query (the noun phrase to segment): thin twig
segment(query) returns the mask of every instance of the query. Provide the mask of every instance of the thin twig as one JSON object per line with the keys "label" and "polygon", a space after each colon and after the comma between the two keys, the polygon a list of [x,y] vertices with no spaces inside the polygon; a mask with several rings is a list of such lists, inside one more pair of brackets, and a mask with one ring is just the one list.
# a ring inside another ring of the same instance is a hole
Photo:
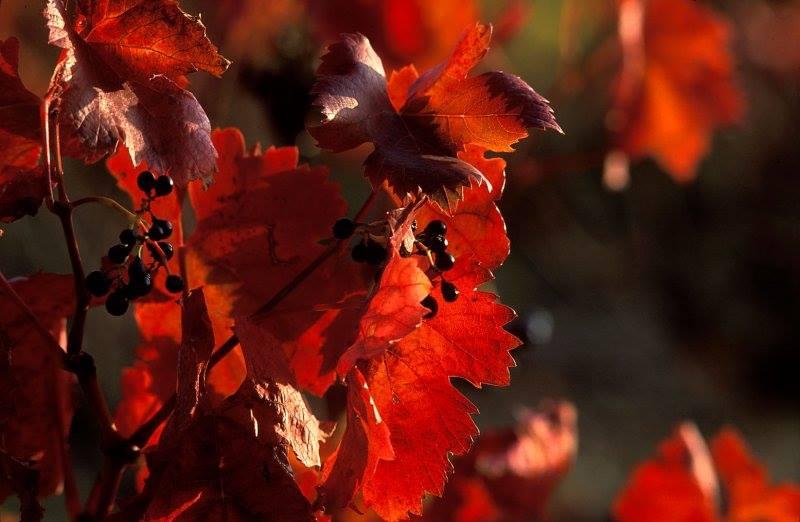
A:
{"label": "thin twig", "polygon": [[135,213],[129,210],[115,200],[111,198],[103,196],[89,196],[72,201],[70,205],[72,209],[74,209],[87,204],[94,203],[100,204],[113,209],[123,215],[126,219],[132,223],[138,220],[139,216]]}
{"label": "thin twig", "polygon": [[52,173],[49,128],[49,115],[50,99],[48,94],[44,99],[40,108],[40,119],[42,130],[42,147],[44,151],[44,166],[46,174],[48,189],[46,195],[46,203],[48,208],[52,209],[54,199],[52,177]]}
{"label": "thin twig", "polygon": [[113,505],[126,465],[124,461],[107,458],[93,485],[84,510],[84,516],[90,520],[104,520],[108,515]]}

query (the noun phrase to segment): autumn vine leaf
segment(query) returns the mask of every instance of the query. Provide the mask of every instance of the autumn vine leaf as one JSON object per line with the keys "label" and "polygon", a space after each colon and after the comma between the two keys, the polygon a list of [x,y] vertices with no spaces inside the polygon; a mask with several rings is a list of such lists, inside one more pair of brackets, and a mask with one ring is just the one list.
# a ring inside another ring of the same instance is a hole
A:
{"label": "autumn vine leaf", "polygon": [[693,0],[619,0],[620,16],[620,33],[623,51],[623,68],[619,76],[614,105],[609,117],[610,128],[616,132],[617,146],[633,158],[653,156],[676,181],[687,182],[693,180],[699,163],[709,152],[713,131],[719,127],[737,122],[741,118],[743,106],[742,95],[735,81],[733,59],[729,49],[731,29],[728,23],[709,8]]}
{"label": "autumn vine leaf", "polygon": [[308,129],[321,147],[334,152],[344,151],[365,143],[372,143],[375,149],[365,160],[365,174],[376,188],[386,181],[401,198],[426,194],[444,209],[452,209],[464,188],[473,181],[480,183],[484,181],[479,171],[456,156],[465,145],[473,143],[495,151],[510,151],[512,145],[527,135],[527,128],[560,129],[547,102],[519,78],[506,73],[492,72],[471,77],[467,76],[485,54],[491,37],[491,27],[478,24],[467,31],[448,59],[422,75],[409,89],[404,105],[398,111],[392,106],[382,62],[363,35],[349,34],[329,47],[317,71],[318,79],[313,91],[324,116],[322,125]]}
{"label": "autumn vine leaf", "polygon": [[346,0],[306,0],[313,27],[320,35],[322,41],[336,39],[344,32],[358,32],[367,36],[384,61],[391,66],[413,62],[425,67],[433,66],[448,54],[461,35],[463,28],[475,24],[478,19],[478,9],[475,0],[443,0],[432,2],[421,0],[396,1],[390,0],[370,1],[358,0],[355,4]]}
{"label": "autumn vine leaf", "polygon": [[[674,522],[686,521],[711,522],[757,520],[776,522],[792,522],[800,518],[800,486],[793,484],[771,485],[765,469],[750,453],[745,443],[735,430],[728,428],[722,430],[711,442],[711,452],[698,431],[691,423],[685,423],[677,428],[673,436],[663,442],[656,457],[643,463],[632,475],[627,486],[619,495],[613,509],[617,522]],[[728,499],[723,510],[721,500],[723,494]]]}
{"label": "autumn vine leaf", "polygon": [[122,145],[127,148],[134,165],[146,162],[152,170],[172,176],[177,184],[182,186],[194,179],[210,181],[215,165],[209,120],[193,95],[186,90],[188,73],[202,70],[219,77],[229,64],[205,36],[205,29],[201,22],[181,11],[175,0],[138,0],[131,2],[112,0],[73,3],[71,13],[65,0],[49,0],[45,12],[50,35],[50,43],[64,49],[53,77],[49,95],[58,110],[57,120],[60,125],[65,152],[93,163]]}
{"label": "autumn vine leaf", "polygon": [[19,42],[15,37],[0,41],[0,222],[8,223],[26,215],[35,215],[43,200],[47,189],[46,179],[42,170],[38,166],[40,154],[40,126],[38,112],[40,101],[38,97],[25,88],[18,75]]}
{"label": "autumn vine leaf", "polygon": [[564,401],[544,401],[537,409],[523,411],[515,427],[485,432],[468,455],[456,462],[454,475],[447,484],[443,498],[435,500],[425,513],[425,520],[451,520],[458,522],[485,520],[539,520],[545,518],[545,509],[553,491],[572,466],[577,450],[577,414],[573,405]]}
{"label": "autumn vine leaf", "polygon": [[198,517],[215,519],[232,517],[238,520],[313,520],[310,506],[295,482],[288,464],[286,437],[314,428],[307,421],[314,418],[305,411],[305,403],[285,402],[286,396],[274,387],[274,382],[247,379],[233,396],[216,405],[209,398],[205,384],[208,361],[214,347],[214,338],[202,291],[196,290],[184,301],[182,315],[183,335],[177,364],[181,376],[177,391],[176,408],[165,428],[158,447],[147,456],[151,472],[144,489],[119,516],[119,520],[192,520]]}
{"label": "autumn vine leaf", "polygon": [[[44,497],[60,490],[64,475],[64,451],[73,410],[71,398],[72,376],[62,369],[62,357],[57,342],[63,340],[66,330],[66,319],[72,312],[74,305],[72,278],[66,275],[39,273],[28,278],[12,281],[11,286],[32,313],[32,318],[0,286],[0,392],[0,450],[6,457],[23,463],[31,462],[38,475],[38,494]],[[9,492],[9,485],[0,474],[0,502]],[[39,330],[36,320],[46,331]]]}
{"label": "autumn vine leaf", "polygon": [[[475,263],[466,260],[448,274],[448,280],[456,284],[462,293],[457,301],[441,307],[436,316],[428,320],[389,350],[364,365],[364,373],[376,407],[390,431],[395,460],[380,460],[374,475],[364,483],[363,492],[365,503],[383,517],[392,520],[405,518],[408,512],[420,514],[422,509],[421,499],[426,491],[441,496],[448,471],[452,469],[447,456],[465,454],[478,431],[470,415],[477,412],[474,406],[452,386],[451,377],[461,378],[475,384],[507,385],[509,381],[508,368],[514,364],[509,351],[519,345],[519,341],[502,328],[515,316],[512,310],[496,303],[494,295],[474,289],[490,278],[490,274]],[[440,288],[431,293],[442,303]]]}
{"label": "autumn vine leaf", "polygon": [[368,360],[380,355],[392,345],[405,337],[420,325],[424,314],[429,311],[419,303],[429,294],[431,287],[430,281],[413,258],[402,258],[393,248],[388,262],[359,322],[358,335],[355,341],[340,358],[337,372],[342,376],[347,375],[355,362],[362,359]]}
{"label": "autumn vine leaf", "polygon": [[[218,319],[230,329],[234,315],[246,316],[255,312],[307,265],[327,250],[319,241],[331,238],[331,224],[346,213],[346,205],[339,193],[339,186],[330,180],[327,168],[298,165],[299,152],[295,147],[269,148],[262,152],[258,145],[246,150],[244,137],[236,128],[214,131],[212,136],[218,152],[219,181],[206,190],[196,187],[189,189],[190,200],[198,220],[197,229],[188,241],[190,280],[207,284],[207,293],[220,304],[212,315],[215,323]],[[369,275],[342,253],[337,253],[316,270],[305,283],[290,294],[268,315],[257,320],[258,327],[271,333],[286,353],[299,386],[321,395],[334,381],[336,364],[342,352],[352,341],[360,300],[366,294]]]}

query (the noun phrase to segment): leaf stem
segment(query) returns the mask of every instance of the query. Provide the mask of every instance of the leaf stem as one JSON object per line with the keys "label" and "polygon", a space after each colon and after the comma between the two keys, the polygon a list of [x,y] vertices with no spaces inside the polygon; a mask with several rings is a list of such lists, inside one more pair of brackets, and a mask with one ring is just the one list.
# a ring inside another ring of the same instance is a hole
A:
{"label": "leaf stem", "polygon": [[113,505],[126,465],[124,461],[107,458],[93,485],[84,510],[83,516],[89,520],[95,520],[100,521],[106,518]]}
{"label": "leaf stem", "polygon": [[52,177],[52,173],[49,128],[49,118],[50,98],[48,94],[43,100],[40,110],[40,117],[42,136],[42,146],[44,154],[44,165],[47,181],[46,203],[48,208],[52,209],[54,199]]}
{"label": "leaf stem", "polygon": [[70,203],[71,208],[74,209],[87,204],[94,203],[100,204],[115,210],[125,217],[131,223],[138,221],[139,217],[136,213],[132,212],[113,199],[105,196],[90,196],[78,199]]}

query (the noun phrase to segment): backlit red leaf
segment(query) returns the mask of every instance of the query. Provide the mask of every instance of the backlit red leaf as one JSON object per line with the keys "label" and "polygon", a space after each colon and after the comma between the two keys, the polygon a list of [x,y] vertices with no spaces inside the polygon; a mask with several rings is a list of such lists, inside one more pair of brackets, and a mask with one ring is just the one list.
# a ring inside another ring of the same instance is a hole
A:
{"label": "backlit red leaf", "polygon": [[751,454],[746,444],[735,430],[728,428],[721,431],[711,442],[712,455],[722,484],[727,491],[729,502],[727,520],[735,522],[754,520],[767,520],[771,522],[792,522],[800,517],[800,484],[786,484],[774,485],[770,483],[767,471]]}
{"label": "backlit red leaf", "polygon": [[124,520],[195,520],[199,518],[214,520],[313,520],[309,504],[294,481],[288,462],[286,435],[293,436],[306,429],[311,430],[304,404],[288,401],[273,382],[247,379],[235,394],[214,407],[205,392],[206,364],[213,348],[213,334],[201,292],[195,291],[184,305],[184,333],[178,365],[184,384],[178,386],[176,408],[165,429],[158,446],[147,458],[151,473],[144,490],[119,517]]}
{"label": "backlit red leaf", "polygon": [[206,37],[203,23],[180,10],[175,0],[155,0],[78,2],[70,12],[64,0],[49,0],[45,13],[50,33],[50,43],[64,49],[51,85],[51,92],[59,109],[58,116],[66,151],[89,162],[96,161],[124,144],[135,166],[145,162],[156,172],[170,174],[180,187],[195,179],[210,181],[214,169],[214,150],[210,140],[210,125],[207,117],[193,95],[184,89],[188,83],[185,74],[202,69],[219,77],[229,64]]}
{"label": "backlit red leaf", "polygon": [[390,433],[396,459],[379,461],[375,474],[364,482],[363,495],[366,504],[387,520],[395,520],[406,517],[408,512],[422,513],[421,499],[426,492],[441,495],[447,474],[453,469],[447,456],[465,454],[478,431],[470,415],[477,412],[474,406],[452,386],[451,377],[462,378],[477,386],[482,384],[505,385],[509,380],[508,368],[514,364],[508,351],[519,345],[519,341],[502,327],[514,317],[513,311],[496,303],[494,296],[474,289],[492,277],[488,271],[465,259],[448,273],[448,280],[456,284],[462,293],[455,303],[444,303],[438,288],[431,293],[440,303],[438,315],[423,322],[421,326],[381,355],[364,365],[363,371],[375,405]]}
{"label": "backlit red leaf", "polygon": [[624,55],[624,65],[619,80],[614,108],[609,119],[612,129],[618,132],[618,146],[632,157],[653,156],[676,181],[687,182],[694,178],[698,164],[709,151],[713,132],[718,127],[738,121],[742,113],[742,95],[735,83],[733,59],[729,49],[731,28],[727,22],[707,7],[693,0],[620,0],[620,31]]}
{"label": "backlit red leaf", "polygon": [[[220,294],[219,302],[228,301],[227,306],[218,306],[214,313],[226,316],[229,326],[233,315],[246,316],[258,310],[327,248],[318,241],[331,238],[331,225],[346,213],[346,207],[336,185],[329,180],[327,168],[297,165],[298,153],[296,148],[269,148],[263,154],[257,146],[247,153],[243,136],[235,128],[214,132],[213,138],[219,153],[219,181],[205,191],[193,186],[189,194],[198,220],[197,228],[189,242],[190,279],[196,283],[205,282],[210,296]],[[334,381],[337,359],[352,340],[361,300],[366,292],[365,275],[343,250],[331,257],[285,299],[267,316],[255,322],[275,337],[288,357],[298,385],[320,394]]]}
{"label": "backlit red leaf", "polygon": [[346,375],[358,360],[368,360],[380,355],[419,326],[423,316],[428,310],[419,303],[430,293],[431,284],[424,272],[419,267],[416,259],[401,257],[395,249],[390,249],[390,258],[383,271],[380,282],[374,289],[359,323],[357,338],[340,359],[337,371],[342,376]]}
{"label": "backlit red leaf", "polygon": [[[451,209],[471,180],[483,181],[479,171],[456,156],[466,145],[472,143],[497,151],[509,151],[513,143],[526,136],[528,127],[560,130],[546,101],[518,77],[496,72],[467,78],[467,74],[487,52],[491,27],[478,25],[466,32],[450,58],[424,74],[410,87],[405,103],[398,112],[394,106],[402,97],[398,92],[399,79],[390,93],[381,61],[364,36],[350,33],[329,47],[317,72],[319,78],[315,87],[316,101],[325,118],[322,125],[308,129],[322,147],[338,153],[365,143],[373,143],[374,149],[365,161],[365,173],[376,188],[386,181],[401,198],[425,193],[445,209]],[[413,73],[406,69],[404,77]]]}
{"label": "backlit red leaf", "polygon": [[[66,319],[74,308],[73,283],[71,276],[40,273],[25,279],[12,281],[13,290],[20,296],[42,326],[50,332],[50,337],[38,329],[32,319],[0,287],[0,386],[3,392],[0,402],[0,450],[9,457],[22,462],[33,461],[33,468],[39,473],[38,492],[43,497],[59,491],[63,479],[62,450],[70,426],[73,409],[71,394],[73,377],[62,369],[63,359],[56,343],[61,341],[66,331]],[[0,493],[8,493],[0,483]]]}
{"label": "backlit red leaf", "polygon": [[342,440],[336,451],[325,462],[323,481],[320,491],[321,502],[329,509],[346,507],[362,486],[374,473],[379,460],[392,460],[394,456],[389,431],[386,424],[382,419],[370,394],[369,388],[361,372],[354,367],[346,377],[348,393],[347,401],[347,426]]}
{"label": "backlit red leaf", "polygon": [[473,520],[539,520],[544,518],[546,505],[554,489],[570,468],[576,455],[577,443],[576,411],[570,403],[545,402],[539,409],[525,412],[515,428],[484,433],[470,454],[456,463],[456,473],[447,485],[443,499],[437,499],[425,514],[425,520],[451,520],[461,522]]}
{"label": "backlit red leaf", "polygon": [[[800,486],[793,484],[771,485],[765,468],[753,458],[741,437],[733,429],[724,429],[713,439],[711,455],[697,429],[685,423],[676,432],[674,436],[663,443],[658,456],[640,466],[633,475],[628,485],[618,498],[614,507],[614,513],[617,521],[655,522],[714,521],[741,522],[759,520],[774,522],[790,522],[800,518]],[[720,502],[721,497],[727,499],[725,503]]]}
{"label": "backlit red leaf", "polygon": [[443,0],[432,2],[420,0],[306,0],[315,29],[323,39],[335,39],[342,33],[358,32],[367,36],[389,65],[401,65],[412,62],[428,68],[444,58],[458,40],[464,28],[474,24],[478,18],[478,9],[473,0]]}
{"label": "backlit red leaf", "polygon": [[24,87],[18,75],[19,42],[15,37],[0,41],[0,222],[11,222],[25,215],[34,215],[40,206],[47,190],[46,179],[42,170],[38,166],[40,150],[39,98]]}

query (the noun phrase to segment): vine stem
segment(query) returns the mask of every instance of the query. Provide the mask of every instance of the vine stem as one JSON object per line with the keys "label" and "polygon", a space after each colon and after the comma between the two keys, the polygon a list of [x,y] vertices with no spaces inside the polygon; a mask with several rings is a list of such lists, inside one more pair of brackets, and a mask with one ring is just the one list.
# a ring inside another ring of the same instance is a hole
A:
{"label": "vine stem", "polygon": [[[47,96],[42,103],[40,114],[42,121],[42,143],[44,150],[44,159],[48,185],[47,206],[59,219],[64,235],[73,274],[76,304],[67,338],[66,355],[60,350],[65,369],[75,374],[88,404],[98,421],[101,434],[101,443],[106,454],[104,472],[117,466],[117,459],[110,458],[108,452],[119,444],[121,438],[114,423],[108,404],[100,386],[94,361],[90,354],[83,351],[83,344],[88,311],[91,301],[91,297],[85,285],[85,273],[75,230],[73,216],[74,209],[91,200],[87,198],[74,203],[70,202],[64,182],[64,174],[60,143],[60,131],[58,123],[55,124],[53,140],[51,142],[50,113],[51,98]],[[70,465],[64,472],[67,479],[65,500],[68,512],[74,520],[80,517],[79,509],[80,503],[73,479],[68,476],[75,472]],[[116,486],[110,486],[106,493],[99,495],[98,505],[104,502],[107,496],[111,496],[111,503],[116,491]],[[65,440],[63,449],[62,462],[66,468],[69,461]],[[53,189],[54,173],[57,186],[58,200],[54,199]],[[51,143],[55,150],[55,172],[53,167]],[[107,201],[97,198],[97,202],[109,205]],[[110,482],[104,480],[103,484]]]}
{"label": "vine stem", "polygon": [[70,207],[74,209],[87,204],[94,203],[100,204],[117,211],[132,223],[138,220],[139,216],[135,213],[129,210],[115,200],[104,196],[90,196],[75,200],[70,203]]}
{"label": "vine stem", "polygon": [[[251,319],[263,318],[267,315],[284,299],[331,257],[341,250],[348,240],[337,240],[334,244],[327,248],[269,300],[250,316]],[[176,397],[174,393],[138,430],[127,439],[129,443],[138,446],[143,446],[161,424],[169,418],[176,404]],[[239,337],[233,333],[222,345],[213,352],[209,360],[207,371],[211,370],[232,351],[239,345]],[[353,219],[356,222],[362,220],[376,199],[378,191],[372,190],[370,194],[359,209]]]}

